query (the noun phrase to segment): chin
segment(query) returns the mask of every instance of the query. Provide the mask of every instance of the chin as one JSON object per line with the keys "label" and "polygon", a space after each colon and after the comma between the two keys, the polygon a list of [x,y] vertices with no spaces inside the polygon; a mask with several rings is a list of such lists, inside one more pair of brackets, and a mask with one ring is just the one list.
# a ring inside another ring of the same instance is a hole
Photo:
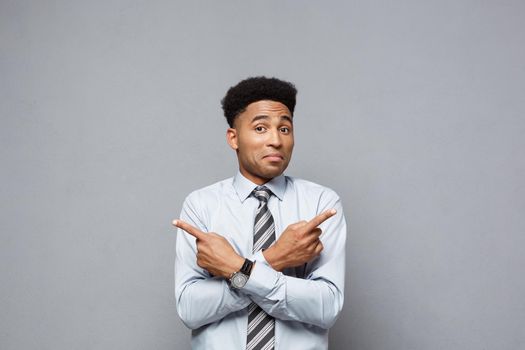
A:
{"label": "chin", "polygon": [[281,169],[277,170],[273,170],[267,171],[261,174],[262,177],[267,179],[271,179],[280,175],[284,172],[285,169]]}

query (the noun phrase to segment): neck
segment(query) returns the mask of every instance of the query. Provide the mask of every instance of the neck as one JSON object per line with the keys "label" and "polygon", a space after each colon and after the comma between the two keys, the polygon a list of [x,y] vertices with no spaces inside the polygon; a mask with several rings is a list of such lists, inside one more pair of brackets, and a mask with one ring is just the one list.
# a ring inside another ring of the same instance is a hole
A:
{"label": "neck", "polygon": [[263,185],[272,180],[272,178],[266,179],[268,178],[263,178],[249,173],[243,170],[244,169],[239,169],[241,174],[247,179],[259,186]]}

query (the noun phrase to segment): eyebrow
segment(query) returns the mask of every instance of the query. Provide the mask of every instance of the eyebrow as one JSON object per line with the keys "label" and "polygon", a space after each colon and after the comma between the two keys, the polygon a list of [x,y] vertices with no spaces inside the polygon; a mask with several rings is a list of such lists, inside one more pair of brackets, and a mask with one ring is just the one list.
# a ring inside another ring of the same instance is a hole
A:
{"label": "eyebrow", "polygon": [[[252,123],[259,120],[264,119],[266,120],[269,119],[269,116],[265,115],[259,115],[255,117],[254,117],[251,122]],[[279,118],[282,120],[286,120],[293,124],[293,119],[286,115],[284,115]]]}

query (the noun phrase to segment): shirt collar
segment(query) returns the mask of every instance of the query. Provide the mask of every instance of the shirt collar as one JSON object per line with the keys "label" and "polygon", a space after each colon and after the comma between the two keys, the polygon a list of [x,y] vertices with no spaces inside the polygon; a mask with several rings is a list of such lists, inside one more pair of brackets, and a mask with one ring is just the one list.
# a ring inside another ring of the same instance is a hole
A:
{"label": "shirt collar", "polygon": [[[233,182],[233,186],[241,202],[244,202],[250,195],[257,185],[252,182],[245,177],[238,170],[234,177]],[[283,197],[286,187],[286,177],[282,174],[278,176],[271,179],[271,180],[264,184],[278,199],[282,201]]]}

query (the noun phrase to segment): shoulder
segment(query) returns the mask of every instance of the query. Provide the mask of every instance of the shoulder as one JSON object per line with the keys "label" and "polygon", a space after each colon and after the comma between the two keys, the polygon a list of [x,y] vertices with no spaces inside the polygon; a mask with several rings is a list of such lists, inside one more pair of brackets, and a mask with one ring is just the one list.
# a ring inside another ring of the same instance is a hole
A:
{"label": "shoulder", "polygon": [[208,203],[218,200],[222,197],[227,196],[231,192],[232,188],[232,184],[233,178],[229,178],[217,182],[199,189],[195,190],[188,194],[184,201],[185,205],[196,205]]}
{"label": "shoulder", "polygon": [[314,182],[299,178],[290,176],[286,176],[287,186],[287,192],[288,188],[299,196],[306,196],[312,198],[317,198],[319,199],[324,198],[330,200],[339,200],[338,194],[332,189]]}

